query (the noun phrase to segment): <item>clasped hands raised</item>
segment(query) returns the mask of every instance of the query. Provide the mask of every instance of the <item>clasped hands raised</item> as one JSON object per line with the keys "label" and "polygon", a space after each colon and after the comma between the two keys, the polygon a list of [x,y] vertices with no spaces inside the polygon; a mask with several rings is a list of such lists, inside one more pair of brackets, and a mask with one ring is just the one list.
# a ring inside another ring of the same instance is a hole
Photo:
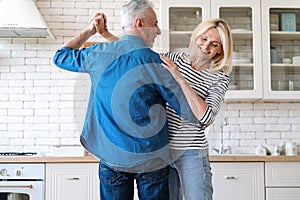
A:
{"label": "clasped hands raised", "polygon": [[99,13],[101,12],[94,14],[95,15],[91,17],[86,28],[86,29],[90,30],[92,35],[96,34],[97,32],[101,35],[105,34],[105,32],[108,32],[107,25],[107,19],[104,13]]}

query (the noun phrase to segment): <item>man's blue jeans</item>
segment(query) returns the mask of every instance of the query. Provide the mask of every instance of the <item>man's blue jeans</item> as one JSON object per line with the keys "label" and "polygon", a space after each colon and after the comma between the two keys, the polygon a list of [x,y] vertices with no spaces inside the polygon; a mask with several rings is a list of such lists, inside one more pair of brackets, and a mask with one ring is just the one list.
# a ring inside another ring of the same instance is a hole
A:
{"label": "man's blue jeans", "polygon": [[168,180],[169,170],[169,166],[155,171],[144,173],[131,173],[114,170],[113,168],[100,161],[99,167],[100,187],[100,194],[101,200],[133,200],[134,194],[134,180],[136,180],[137,187],[138,191],[138,195],[140,200],[169,200]]}

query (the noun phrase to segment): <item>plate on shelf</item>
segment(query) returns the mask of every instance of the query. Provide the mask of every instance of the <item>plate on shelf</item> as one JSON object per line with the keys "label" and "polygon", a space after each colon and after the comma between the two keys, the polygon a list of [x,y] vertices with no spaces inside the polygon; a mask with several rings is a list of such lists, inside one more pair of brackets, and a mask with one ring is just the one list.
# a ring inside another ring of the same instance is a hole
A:
{"label": "plate on shelf", "polygon": [[231,31],[232,33],[239,32],[247,32],[251,30],[248,29],[232,29]]}
{"label": "plate on shelf", "polygon": [[239,57],[241,58],[235,57],[237,58],[232,58],[232,62],[235,63],[251,63],[251,60],[248,58],[243,58]]}

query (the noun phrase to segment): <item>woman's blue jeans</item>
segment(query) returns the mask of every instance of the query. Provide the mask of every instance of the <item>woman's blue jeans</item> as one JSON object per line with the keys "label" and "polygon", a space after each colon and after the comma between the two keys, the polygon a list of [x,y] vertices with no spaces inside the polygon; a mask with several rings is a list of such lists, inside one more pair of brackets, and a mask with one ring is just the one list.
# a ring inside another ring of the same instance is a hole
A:
{"label": "woman's blue jeans", "polygon": [[213,191],[212,182],[212,176],[209,159],[208,153],[208,149],[196,149],[194,150],[189,150],[183,151],[175,150],[171,150],[171,156],[178,159],[174,161],[171,165],[169,178],[169,182],[170,200],[182,200],[184,195],[185,200],[212,200]]}
{"label": "woman's blue jeans", "polygon": [[138,191],[138,195],[140,200],[169,200],[168,180],[169,170],[169,166],[155,171],[144,173],[131,173],[115,170],[111,167],[100,161],[99,167],[100,187],[100,194],[101,200],[133,200],[134,194],[134,180],[136,180],[137,187]]}

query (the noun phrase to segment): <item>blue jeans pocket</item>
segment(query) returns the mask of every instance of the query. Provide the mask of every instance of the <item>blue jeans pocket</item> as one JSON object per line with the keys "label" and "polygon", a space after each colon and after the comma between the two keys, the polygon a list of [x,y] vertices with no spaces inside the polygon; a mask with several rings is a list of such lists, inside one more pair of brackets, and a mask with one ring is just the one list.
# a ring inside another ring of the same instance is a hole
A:
{"label": "blue jeans pocket", "polygon": [[147,173],[143,173],[142,176],[143,179],[150,181],[158,181],[168,176],[169,174],[169,166],[168,166],[164,168],[162,168],[162,169]]}
{"label": "blue jeans pocket", "polygon": [[100,180],[112,185],[121,185],[125,180],[126,182],[128,178],[125,176],[124,176],[122,172],[116,171],[108,166],[102,162],[100,162],[99,167],[99,172]]}
{"label": "blue jeans pocket", "polygon": [[99,166],[100,188],[100,192],[101,200],[132,200],[134,195],[134,192],[133,179],[132,175],[128,173],[115,170],[104,163],[100,161]]}
{"label": "blue jeans pocket", "polygon": [[146,173],[142,173],[136,174],[138,192],[139,194],[139,199],[146,200],[168,200],[169,198],[168,181],[169,169],[170,171],[169,166],[166,167],[161,169]]}

